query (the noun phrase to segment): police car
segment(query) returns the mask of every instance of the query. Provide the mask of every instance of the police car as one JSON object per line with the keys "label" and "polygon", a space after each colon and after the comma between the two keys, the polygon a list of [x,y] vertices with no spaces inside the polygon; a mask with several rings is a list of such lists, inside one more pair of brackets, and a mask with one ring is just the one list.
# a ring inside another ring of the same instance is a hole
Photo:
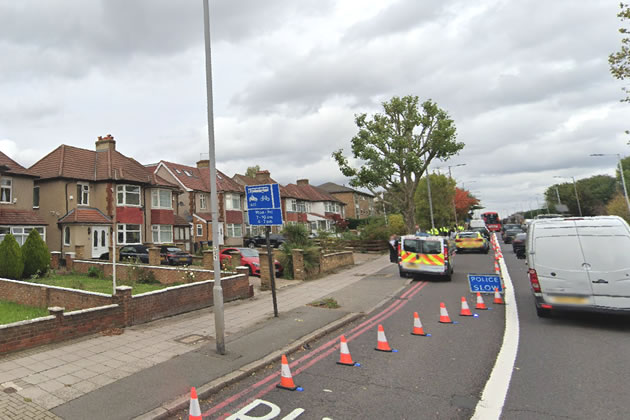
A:
{"label": "police car", "polygon": [[423,275],[434,275],[443,277],[445,280],[450,281],[454,270],[453,251],[447,238],[439,236],[429,236],[407,235],[401,238],[399,244],[399,272],[401,277],[415,277]]}

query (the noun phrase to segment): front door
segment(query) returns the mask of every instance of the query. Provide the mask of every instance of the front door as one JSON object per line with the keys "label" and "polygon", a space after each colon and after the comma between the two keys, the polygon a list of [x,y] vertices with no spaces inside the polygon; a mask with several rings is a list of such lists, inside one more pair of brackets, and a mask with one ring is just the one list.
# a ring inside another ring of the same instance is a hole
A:
{"label": "front door", "polygon": [[92,227],[92,236],[91,240],[92,244],[92,258],[99,258],[103,254],[109,252],[108,230],[110,230],[106,227]]}

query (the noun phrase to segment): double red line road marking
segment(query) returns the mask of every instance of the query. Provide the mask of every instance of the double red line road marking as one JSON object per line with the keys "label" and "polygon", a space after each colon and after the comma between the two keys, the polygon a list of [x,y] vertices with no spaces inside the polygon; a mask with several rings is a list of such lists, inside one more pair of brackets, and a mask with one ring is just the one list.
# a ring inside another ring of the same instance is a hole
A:
{"label": "double red line road marking", "polygon": [[[363,334],[375,325],[390,317],[407,304],[409,299],[416,295],[420,290],[429,283],[422,281],[414,285],[397,298],[399,299],[387,307],[367,320],[355,327],[347,333],[347,343]],[[339,348],[339,336],[320,346],[296,360],[290,363],[293,375],[297,375],[333,352]],[[202,414],[203,417],[209,416],[234,403],[246,395],[251,393],[262,387],[278,377],[279,373],[277,372],[268,376],[218,404],[213,407]],[[274,382],[261,389],[258,393],[249,397],[235,408],[235,411],[275,389],[276,383]],[[300,365],[297,369],[293,370],[296,365]]]}

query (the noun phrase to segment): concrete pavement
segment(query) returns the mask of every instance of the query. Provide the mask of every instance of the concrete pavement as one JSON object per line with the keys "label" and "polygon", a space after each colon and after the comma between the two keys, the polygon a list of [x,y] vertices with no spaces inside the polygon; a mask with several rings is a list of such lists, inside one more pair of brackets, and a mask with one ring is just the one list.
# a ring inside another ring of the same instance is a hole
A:
{"label": "concrete pavement", "polygon": [[[228,303],[224,312],[229,355],[219,356],[213,353],[214,314],[206,309],[128,328],[120,335],[97,335],[56,345],[46,346],[5,356],[0,362],[0,394],[0,406],[18,407],[21,401],[25,413],[29,410],[43,418],[85,418],[86,414],[93,418],[128,418],[147,412],[176,397],[189,387],[202,385],[255,361],[309,333],[344,317],[349,313],[343,310],[330,311],[304,306],[308,303],[344,289],[340,296],[351,296],[348,288],[366,276],[390,265],[386,256],[371,255],[369,260],[348,269],[309,282],[281,281],[282,285],[295,284],[278,290],[280,322],[266,323],[273,314],[269,292],[263,292],[248,300]],[[369,303],[388,292],[375,282],[369,293]],[[121,410],[125,398],[129,399],[129,410]],[[398,289],[402,283],[398,280],[389,286]],[[155,383],[162,383],[158,393],[154,388]],[[353,312],[361,305],[354,301]],[[178,379],[173,383],[163,382],[170,379]],[[39,418],[31,414],[22,418]],[[21,418],[12,414],[5,418]],[[112,401],[117,409],[112,411]],[[195,366],[206,366],[202,370]]]}

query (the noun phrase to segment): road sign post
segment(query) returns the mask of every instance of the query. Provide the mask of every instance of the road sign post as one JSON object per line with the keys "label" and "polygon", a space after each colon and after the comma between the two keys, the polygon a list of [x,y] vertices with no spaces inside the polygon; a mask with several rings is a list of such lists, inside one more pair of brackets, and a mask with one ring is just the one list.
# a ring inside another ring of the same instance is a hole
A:
{"label": "road sign post", "polygon": [[472,293],[482,292],[480,293],[494,293],[494,288],[498,289],[499,292],[503,292],[501,277],[499,275],[491,274],[473,274],[471,273],[467,275],[470,289]]}
{"label": "road sign post", "polygon": [[268,257],[274,315],[278,318],[278,313],[275,282],[275,268],[273,256],[269,238],[270,234],[271,226],[283,225],[281,203],[278,184],[263,184],[265,185],[245,186],[248,218],[249,224],[255,226],[265,226],[266,245]]}

